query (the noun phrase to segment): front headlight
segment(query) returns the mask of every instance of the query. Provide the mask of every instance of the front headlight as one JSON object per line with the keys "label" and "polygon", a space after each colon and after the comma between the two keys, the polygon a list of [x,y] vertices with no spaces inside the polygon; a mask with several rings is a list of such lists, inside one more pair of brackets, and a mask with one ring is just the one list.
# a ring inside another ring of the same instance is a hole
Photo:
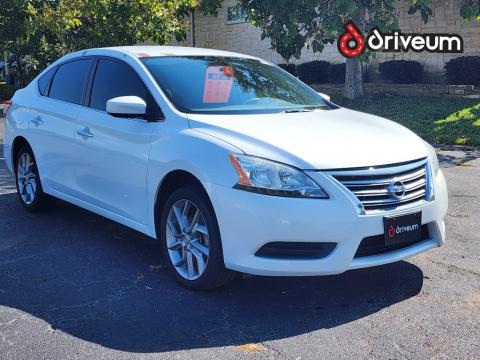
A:
{"label": "front headlight", "polygon": [[435,148],[426,142],[425,141],[425,146],[426,146],[429,152],[429,159],[432,171],[435,177],[436,177],[440,169],[439,166],[438,158],[436,153]]}
{"label": "front headlight", "polygon": [[290,166],[256,157],[244,155],[233,154],[228,157],[239,177],[239,179],[234,188],[269,195],[293,197],[326,199],[329,198],[328,194],[317,184],[303,172]]}

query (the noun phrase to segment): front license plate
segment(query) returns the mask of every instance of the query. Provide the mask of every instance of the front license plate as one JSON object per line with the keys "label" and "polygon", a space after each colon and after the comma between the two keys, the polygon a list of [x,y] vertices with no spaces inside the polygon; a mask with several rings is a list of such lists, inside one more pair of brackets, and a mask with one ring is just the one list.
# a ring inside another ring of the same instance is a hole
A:
{"label": "front license plate", "polygon": [[385,246],[389,246],[409,242],[417,241],[421,239],[421,211],[416,213],[391,217],[384,217]]}

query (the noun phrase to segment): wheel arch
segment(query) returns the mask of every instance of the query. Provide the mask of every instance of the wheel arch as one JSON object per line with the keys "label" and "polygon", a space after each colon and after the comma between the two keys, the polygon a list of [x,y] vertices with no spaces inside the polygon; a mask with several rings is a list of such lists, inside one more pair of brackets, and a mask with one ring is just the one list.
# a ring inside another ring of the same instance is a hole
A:
{"label": "wheel arch", "polygon": [[23,146],[25,146],[29,147],[33,154],[33,150],[30,144],[26,138],[20,135],[16,137],[12,143],[11,152],[11,161],[12,167],[14,174],[16,171],[16,161],[18,157],[18,153]]}
{"label": "wheel arch", "polygon": [[172,192],[179,188],[187,186],[193,186],[199,189],[205,196],[208,201],[208,205],[211,209],[216,217],[215,211],[207,191],[201,181],[194,175],[190,172],[185,170],[177,169],[178,170],[173,170],[166,174],[159,184],[157,188],[154,206],[154,212],[153,212],[156,237],[159,238],[159,229],[160,219],[162,215],[163,205]]}

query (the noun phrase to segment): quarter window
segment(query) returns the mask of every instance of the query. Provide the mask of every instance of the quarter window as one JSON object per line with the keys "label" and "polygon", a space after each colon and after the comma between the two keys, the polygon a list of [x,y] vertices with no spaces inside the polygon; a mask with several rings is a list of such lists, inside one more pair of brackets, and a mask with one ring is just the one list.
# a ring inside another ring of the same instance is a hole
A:
{"label": "quarter window", "polygon": [[65,63],[60,66],[53,79],[49,95],[52,98],[80,105],[83,104],[83,94],[90,75],[90,71],[93,63],[93,59],[81,59]]}
{"label": "quarter window", "polygon": [[127,64],[112,60],[101,59],[98,64],[90,97],[90,107],[103,111],[106,111],[106,102],[113,98],[123,96],[137,96],[144,100],[147,104],[147,118],[151,118],[158,114],[158,109],[150,93],[143,82],[134,70]]}
{"label": "quarter window", "polygon": [[48,94],[48,87],[50,83],[50,81],[54,73],[56,68],[53,68],[49,70],[38,80],[38,85],[39,91],[42,96],[47,96]]}

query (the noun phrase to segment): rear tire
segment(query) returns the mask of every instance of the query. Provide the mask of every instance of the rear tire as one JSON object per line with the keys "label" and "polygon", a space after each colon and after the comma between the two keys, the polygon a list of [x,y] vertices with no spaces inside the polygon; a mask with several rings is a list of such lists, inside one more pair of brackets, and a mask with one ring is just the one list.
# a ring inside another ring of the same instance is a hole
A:
{"label": "rear tire", "polygon": [[164,204],[160,222],[160,238],[166,264],[176,280],[186,288],[197,290],[206,290],[220,287],[232,281],[235,277],[236,273],[225,268],[220,234],[215,214],[208,198],[202,189],[192,186],[186,186],[172,192]]}
{"label": "rear tire", "polygon": [[34,155],[30,147],[25,145],[19,151],[15,163],[16,186],[20,202],[27,211],[32,212],[37,212],[46,209],[52,202],[51,198],[43,192],[43,190]]}

